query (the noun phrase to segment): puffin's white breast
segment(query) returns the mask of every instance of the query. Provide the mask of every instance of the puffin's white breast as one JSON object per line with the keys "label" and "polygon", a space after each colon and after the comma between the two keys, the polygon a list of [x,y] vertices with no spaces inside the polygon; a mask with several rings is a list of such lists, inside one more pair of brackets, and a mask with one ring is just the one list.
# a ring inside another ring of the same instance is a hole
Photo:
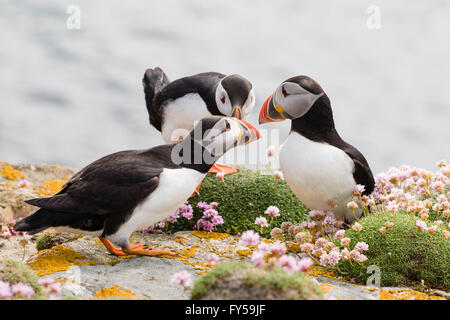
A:
{"label": "puffin's white breast", "polygon": [[190,196],[206,175],[195,170],[186,168],[174,169],[169,169],[165,168],[160,175],[158,187],[140,204],[138,205],[132,213],[130,219],[123,224],[114,235],[108,236],[109,240],[118,243],[125,238],[126,240],[131,233],[137,230],[149,227],[173,214]]}
{"label": "puffin's white breast", "polygon": [[194,128],[195,122],[203,118],[211,115],[205,103],[199,94],[195,93],[191,93],[177,99],[167,102],[164,107],[162,127],[161,130],[163,138],[166,143],[175,143],[179,141],[180,137],[184,137]]}
{"label": "puffin's white breast", "polygon": [[281,148],[280,155],[280,165],[287,183],[290,187],[295,195],[310,209],[323,210],[333,210],[336,214],[342,218],[349,213],[346,206],[348,201],[350,201],[353,190],[356,184],[353,175],[354,164],[351,158],[343,151],[329,144],[312,141],[295,132],[291,132]]}

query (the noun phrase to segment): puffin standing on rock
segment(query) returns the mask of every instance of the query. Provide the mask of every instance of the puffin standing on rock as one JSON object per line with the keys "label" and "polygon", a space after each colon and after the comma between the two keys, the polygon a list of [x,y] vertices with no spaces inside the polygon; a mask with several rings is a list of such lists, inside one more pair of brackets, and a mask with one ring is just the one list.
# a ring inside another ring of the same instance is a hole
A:
{"label": "puffin standing on rock", "polygon": [[259,132],[251,125],[235,118],[215,116],[201,119],[190,134],[178,143],[159,146],[149,149],[117,152],[104,157],[92,163],[73,176],[66,184],[61,191],[52,197],[33,199],[25,202],[41,208],[32,215],[18,222],[15,226],[15,230],[28,232],[33,234],[50,227],[69,232],[87,234],[98,236],[107,249],[115,255],[146,255],[151,256],[165,254],[175,255],[171,251],[145,249],[142,243],[130,244],[129,239],[132,232],[152,225],[168,217],[187,200],[197,186],[203,179],[214,162],[228,150],[238,145],[247,144],[260,138]]}
{"label": "puffin standing on rock", "polygon": [[259,113],[259,123],[277,122],[292,119],[291,130],[280,151],[280,166],[286,181],[296,196],[311,210],[332,210],[340,218],[349,224],[362,216],[362,210],[353,211],[347,208],[347,203],[351,201],[353,192],[357,184],[363,185],[365,189],[363,195],[372,193],[374,186],[374,178],[368,163],[362,154],[354,147],[342,140],[335,128],[330,101],[328,97],[317,82],[306,76],[297,76],[284,81],[264,103]]}
{"label": "puffin standing on rock", "polygon": [[[243,120],[253,109],[255,101],[252,85],[248,80],[237,74],[227,75],[215,72],[207,72],[181,78],[170,82],[161,68],[157,67],[153,69],[147,69],[142,80],[150,123],[161,133],[165,143],[175,143],[184,138],[193,128],[196,122],[205,117],[215,115],[234,117]],[[214,173],[221,172],[227,174],[236,173],[237,169],[215,163],[210,172]]]}

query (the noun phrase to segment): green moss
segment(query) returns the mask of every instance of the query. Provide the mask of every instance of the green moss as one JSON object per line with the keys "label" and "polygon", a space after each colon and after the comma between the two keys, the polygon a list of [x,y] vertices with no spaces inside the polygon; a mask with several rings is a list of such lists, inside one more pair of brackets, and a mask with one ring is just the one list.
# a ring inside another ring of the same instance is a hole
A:
{"label": "green moss", "polygon": [[251,266],[250,264],[244,262],[240,263],[234,262],[236,263],[221,263],[217,265],[199,278],[194,284],[193,288],[191,292],[191,299],[198,299],[205,295],[220,279],[227,276],[231,273],[237,270],[247,268]]}
{"label": "green moss", "polygon": [[32,299],[40,299],[44,297],[43,288],[38,282],[38,277],[32,269],[26,265],[14,260],[10,259],[0,259],[0,280],[8,282],[12,285],[16,284],[20,282],[26,284],[30,286],[35,290],[35,294]]}
{"label": "green moss", "polygon": [[[366,253],[368,260],[362,264],[342,260],[338,265],[339,269],[338,274],[348,279],[355,278],[358,282],[365,283],[370,275],[366,271],[368,266],[373,265],[378,266],[381,271],[381,286],[400,286],[413,285],[423,280],[427,286],[448,290],[450,286],[450,240],[443,237],[442,232],[443,227],[439,227],[437,232],[433,234],[418,230],[415,224],[417,217],[408,214],[396,212],[396,214],[388,213],[374,213],[358,221],[364,227],[359,234],[351,229],[347,230],[345,236],[351,239],[351,249],[357,242],[364,241],[369,245],[369,249]],[[379,230],[388,221],[393,222],[394,226],[382,234]]]}
{"label": "green moss", "polygon": [[288,273],[283,269],[279,267],[256,267],[248,263],[238,262],[226,262],[218,265],[198,279],[195,283],[191,295],[191,299],[299,299],[322,299],[322,292],[319,286],[303,273],[298,272]]}
{"label": "green moss", "polygon": [[286,291],[290,289],[293,289],[297,291],[289,298],[296,299],[308,299],[309,296],[313,295],[322,296],[322,290],[303,273],[299,272],[287,273],[284,269],[277,267],[269,270],[258,268],[252,268],[246,274],[244,281],[245,284],[255,286],[260,286],[280,291]]}
{"label": "green moss", "polygon": [[66,233],[60,233],[49,231],[45,231],[37,238],[36,242],[36,246],[37,250],[49,249],[57,245],[59,245],[78,239],[83,236],[82,235]]}
{"label": "green moss", "polygon": [[223,182],[216,178],[214,174],[208,174],[204,180],[200,190],[200,194],[188,200],[194,209],[194,219],[191,220],[181,219],[175,224],[169,224],[168,231],[191,230],[197,220],[201,218],[202,214],[200,210],[196,207],[197,203],[202,201],[219,203],[218,210],[224,219],[225,223],[217,227],[214,231],[235,234],[251,229],[257,231],[261,231],[254,223],[256,218],[260,216],[265,216],[264,212],[270,206],[277,206],[280,210],[280,216],[276,218],[270,228],[265,228],[263,235],[268,237],[271,228],[279,226],[284,221],[290,221],[294,223],[299,223],[307,219],[307,214],[308,210],[296,197],[292,192],[284,180],[276,180],[273,175],[263,174],[243,168],[239,168],[240,172],[230,175],[226,175]]}

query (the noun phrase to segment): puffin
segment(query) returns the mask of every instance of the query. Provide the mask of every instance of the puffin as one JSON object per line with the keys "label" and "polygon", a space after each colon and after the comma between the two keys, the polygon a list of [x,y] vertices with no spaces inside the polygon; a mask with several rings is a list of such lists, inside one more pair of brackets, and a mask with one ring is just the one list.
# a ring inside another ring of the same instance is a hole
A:
{"label": "puffin", "polygon": [[[227,75],[216,72],[205,72],[181,78],[170,82],[164,71],[160,67],[146,70],[142,81],[150,124],[161,132],[165,143],[175,143],[184,138],[192,129],[197,121],[205,117],[213,115],[235,117],[242,120],[251,113],[255,103],[255,97],[251,82],[237,74]],[[222,172],[227,175],[238,172],[237,168],[216,164],[210,169],[212,173]]]}
{"label": "puffin", "polygon": [[152,225],[168,217],[187,200],[195,188],[203,179],[214,162],[228,150],[240,145],[245,145],[260,138],[258,130],[250,124],[236,118],[217,116],[211,116],[200,120],[192,131],[182,140],[174,144],[166,144],[143,150],[130,150],[117,152],[96,160],[71,177],[58,193],[50,197],[32,199],[25,202],[39,208],[35,213],[19,221],[15,226],[15,230],[28,232],[33,235],[50,227],[60,231],[98,236],[109,252],[116,255],[156,256],[165,254],[174,255],[172,251],[147,249],[142,243],[130,244],[129,238],[132,232]]}
{"label": "puffin", "polygon": [[319,84],[310,77],[303,75],[290,78],[280,84],[264,103],[260,110],[259,119],[260,124],[283,121],[287,119],[291,120],[291,130],[286,140],[281,146],[279,155],[280,167],[287,183],[297,197],[301,201],[311,210],[332,210],[336,216],[347,224],[351,224],[362,216],[362,211],[358,209],[353,211],[347,208],[347,203],[351,201],[354,189],[358,184],[364,186],[363,195],[370,195],[374,189],[374,177],[367,161],[360,151],[342,139],[336,130],[330,100]]}

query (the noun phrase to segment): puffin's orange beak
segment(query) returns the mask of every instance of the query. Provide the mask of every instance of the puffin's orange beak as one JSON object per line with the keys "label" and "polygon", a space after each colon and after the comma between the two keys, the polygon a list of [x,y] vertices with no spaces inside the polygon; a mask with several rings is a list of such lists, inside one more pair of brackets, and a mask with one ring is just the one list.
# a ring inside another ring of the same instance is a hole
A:
{"label": "puffin's orange beak", "polygon": [[258,130],[252,125],[251,124],[247,122],[242,120],[238,120],[242,127],[243,127],[243,131],[244,133],[242,139],[243,139],[242,144],[247,144],[255,141],[261,138],[262,137]]}
{"label": "puffin's orange beak", "polygon": [[259,124],[265,124],[263,123],[273,122],[268,116],[268,101],[272,99],[272,95],[270,95],[266,100],[261,108],[259,115]]}
{"label": "puffin's orange beak", "polygon": [[[273,100],[273,95],[270,95],[264,103],[262,107],[261,108],[259,115],[259,124],[262,124],[272,122],[278,122],[283,121],[287,118],[286,117],[280,113],[274,105]],[[277,107],[280,108],[282,107]]]}
{"label": "puffin's orange beak", "polygon": [[231,116],[236,118],[240,120],[244,119],[243,118],[242,110],[240,106],[235,106],[232,111]]}

